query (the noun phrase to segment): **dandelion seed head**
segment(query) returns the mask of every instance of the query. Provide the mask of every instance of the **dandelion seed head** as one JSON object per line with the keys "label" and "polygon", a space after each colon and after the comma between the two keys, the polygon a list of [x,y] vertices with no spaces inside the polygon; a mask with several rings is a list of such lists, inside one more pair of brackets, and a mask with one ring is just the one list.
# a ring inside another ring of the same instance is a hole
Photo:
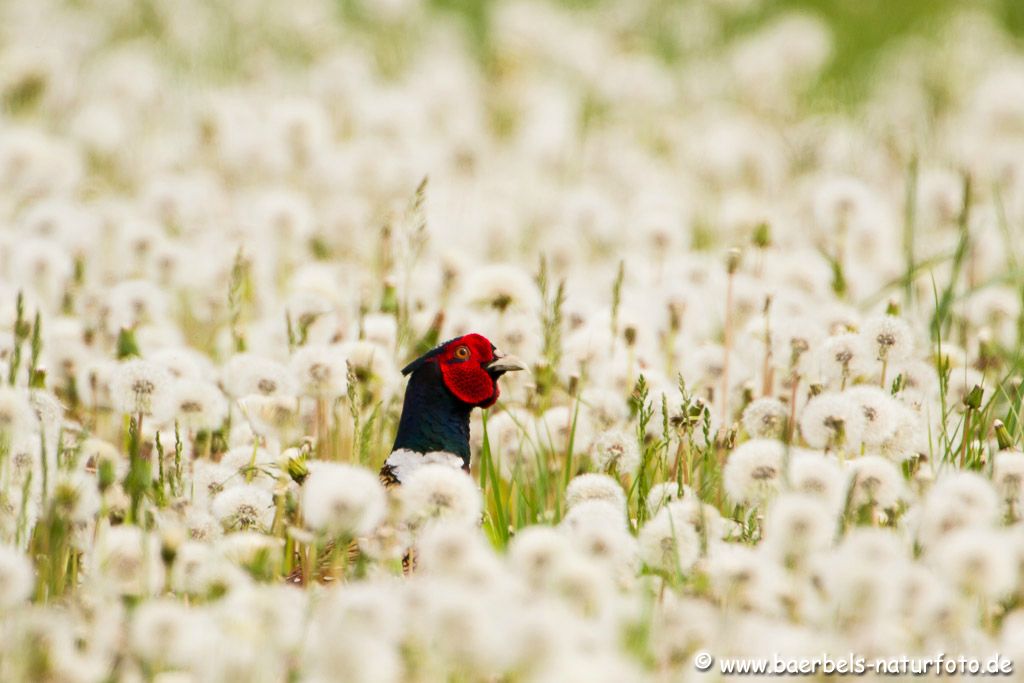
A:
{"label": "dandelion seed head", "polygon": [[7,439],[19,438],[35,432],[38,427],[38,419],[26,392],[14,388],[4,387],[0,389],[0,433]]}
{"label": "dandelion seed head", "polygon": [[398,324],[394,316],[389,314],[371,314],[364,317],[363,322],[363,329],[366,340],[382,349],[390,349],[395,347],[398,331]]}
{"label": "dandelion seed head", "polygon": [[587,409],[590,419],[597,429],[606,430],[622,422],[628,417],[628,407],[627,402],[620,393],[611,390],[594,387],[588,387],[582,392],[581,402]]}
{"label": "dandelion seed head", "polygon": [[529,584],[536,587],[548,582],[556,566],[569,556],[570,550],[563,536],[551,527],[537,525],[521,529],[511,540],[508,551],[508,562]]}
{"label": "dandelion seed head", "polygon": [[0,545],[0,606],[5,610],[13,610],[28,599],[33,589],[35,581],[33,566],[29,559],[16,549],[5,545]]}
{"label": "dandelion seed head", "polygon": [[464,584],[485,592],[503,576],[502,567],[498,559],[488,547],[484,539],[477,533],[468,533],[466,526],[460,523],[448,524],[442,521],[432,525],[419,535],[416,545],[417,559],[417,569],[429,574],[460,581]]}
{"label": "dandelion seed head", "polygon": [[842,621],[852,623],[870,623],[884,610],[889,609],[899,596],[897,592],[908,565],[906,560],[908,552],[893,535],[878,529],[862,529],[851,531],[830,557],[824,581],[832,607]]}
{"label": "dandelion seed head", "polygon": [[67,519],[74,524],[84,525],[93,521],[100,508],[100,497],[95,478],[83,472],[64,472],[59,475],[54,483],[54,496],[60,503],[62,509],[67,515]]}
{"label": "dandelion seed head", "polygon": [[460,470],[439,464],[428,464],[418,469],[402,484],[401,495],[404,521],[411,529],[419,529],[435,520],[443,519],[449,523],[455,523],[473,527],[479,523],[482,505],[479,491],[468,476]]}
{"label": "dandelion seed head", "polygon": [[773,563],[764,562],[759,554],[752,548],[731,544],[720,544],[713,547],[707,560],[705,570],[711,581],[712,594],[721,603],[741,612],[757,612],[771,614],[778,609],[778,591],[779,577]]}
{"label": "dandelion seed head", "polygon": [[843,505],[846,494],[845,477],[839,464],[835,459],[818,452],[795,449],[790,465],[790,485],[798,492],[816,498],[833,510]]}
{"label": "dandelion seed head", "polygon": [[115,375],[119,374],[120,365],[115,361],[107,359],[92,359],[83,363],[76,374],[75,384],[83,404],[91,408],[114,408],[113,383]]}
{"label": "dandelion seed head", "polygon": [[622,474],[633,474],[636,470],[640,463],[640,453],[635,434],[620,429],[606,431],[596,438],[591,448],[594,462],[599,471],[606,472],[610,471]]}
{"label": "dandelion seed head", "polygon": [[569,483],[565,492],[566,505],[570,510],[577,505],[590,501],[602,501],[619,510],[625,510],[626,504],[626,497],[621,485],[611,477],[603,474],[588,473],[575,476]]}
{"label": "dandelion seed head", "polygon": [[913,351],[913,334],[909,325],[903,320],[894,316],[875,316],[866,320],[860,332],[865,345],[875,353],[878,360],[888,362],[901,362],[907,360]]}
{"label": "dandelion seed head", "polygon": [[226,531],[252,530],[265,532],[269,530],[274,515],[273,498],[270,492],[256,485],[241,483],[224,488],[211,501],[211,512],[220,522]]}
{"label": "dandelion seed head", "polygon": [[1012,592],[1016,583],[1017,566],[1012,555],[1005,552],[1006,543],[1005,532],[986,529],[966,529],[953,532],[942,538],[929,552],[937,572],[966,595],[975,596],[990,600],[1002,599]]}
{"label": "dandelion seed head", "polygon": [[368,341],[357,341],[339,345],[340,350],[346,355],[349,366],[362,387],[369,389],[377,400],[386,400],[401,388],[401,374],[392,361],[392,354],[387,348]]}
{"label": "dandelion seed head", "polygon": [[864,455],[850,462],[849,467],[852,491],[852,504],[856,507],[867,505],[874,505],[881,509],[893,509],[905,495],[905,490],[902,474],[892,462],[880,456],[874,455]]}
{"label": "dandelion seed head", "polygon": [[173,414],[184,430],[190,431],[213,430],[219,427],[226,418],[228,410],[227,401],[217,386],[210,382],[200,379],[182,379],[174,380],[171,391],[172,395]]}
{"label": "dandelion seed head", "polygon": [[939,478],[925,496],[918,519],[918,537],[924,546],[929,547],[942,537],[960,529],[975,528],[985,529],[995,523],[999,516],[1000,502],[996,491],[986,479],[976,473],[965,471],[959,471]]}
{"label": "dandelion seed head", "polygon": [[638,536],[638,542],[640,558],[647,566],[673,575],[690,570],[700,556],[701,544],[700,536],[689,519],[689,511],[680,507],[680,503],[669,503],[642,527]]}
{"label": "dandelion seed head", "polygon": [[467,273],[462,289],[461,297],[468,303],[482,309],[490,309],[500,313],[512,310],[534,311],[538,305],[536,290],[529,276],[522,270],[515,266],[496,264],[475,268]]}
{"label": "dandelion seed head", "polygon": [[1024,453],[1007,450],[1001,450],[994,456],[991,480],[993,485],[1003,501],[1019,501],[1024,491]]}
{"label": "dandelion seed head", "polygon": [[588,616],[596,616],[604,610],[614,594],[612,581],[602,564],[582,556],[570,556],[556,566],[547,591],[559,599],[577,614]]}
{"label": "dandelion seed head", "polygon": [[160,286],[147,280],[129,280],[115,285],[109,290],[105,298],[105,305],[107,309],[107,330],[114,335],[121,329],[135,329],[145,325],[162,322],[168,319],[168,305],[165,292]]}
{"label": "dandelion seed head", "polygon": [[159,422],[168,418],[173,410],[172,393],[172,376],[164,367],[145,360],[130,360],[121,363],[111,379],[111,394],[117,409],[121,414],[150,416]]}
{"label": "dandelion seed head", "polygon": [[107,528],[100,536],[92,554],[93,575],[115,594],[140,597],[155,594],[163,587],[165,575],[164,568],[160,555],[158,540],[154,534],[147,534],[137,527],[128,524]]}
{"label": "dandelion seed head", "polygon": [[785,565],[802,564],[808,554],[828,547],[832,538],[832,512],[821,499],[802,493],[787,493],[779,496],[771,503],[766,514],[764,529],[766,550]]}
{"label": "dandelion seed head", "polygon": [[294,383],[302,395],[322,399],[334,399],[345,394],[348,384],[348,366],[345,356],[335,347],[312,345],[307,345],[300,348],[292,355],[290,368],[294,376]]}
{"label": "dandelion seed head", "polygon": [[386,511],[386,500],[384,492],[376,476],[364,468],[332,463],[317,462],[310,470],[310,475],[303,484],[302,505],[305,521],[310,528],[330,535],[350,538],[370,533],[382,520]]}
{"label": "dandelion seed head", "polygon": [[292,375],[286,366],[271,359],[248,353],[241,353],[230,358],[223,368],[223,382],[228,395],[237,399],[253,395],[271,396],[294,395],[295,387]]}
{"label": "dandelion seed head", "polygon": [[571,541],[574,548],[584,556],[611,569],[615,575],[624,578],[633,574],[637,546],[636,541],[626,528],[624,515],[613,516],[611,507],[607,503],[593,501],[573,508],[563,520],[560,526]]}
{"label": "dandelion seed head", "polygon": [[801,412],[799,418],[800,431],[808,445],[814,448],[843,447],[847,446],[854,447],[860,443],[863,421],[856,405],[848,395],[831,392],[825,392],[810,399]]}
{"label": "dandelion seed head", "polygon": [[677,482],[671,481],[657,483],[651,487],[647,496],[647,505],[649,514],[652,516],[661,508],[671,502],[681,499],[689,498],[695,495],[688,486],[684,485],[680,486]]}
{"label": "dandelion seed head", "polygon": [[254,530],[241,530],[231,533],[227,533],[218,540],[215,549],[227,560],[241,567],[251,567],[256,563],[265,561],[271,558],[280,551],[284,544],[283,539]]}
{"label": "dandelion seed head", "polygon": [[861,335],[849,332],[828,337],[823,343],[821,357],[822,370],[825,376],[833,382],[841,382],[844,378],[852,380],[869,372],[871,358]]}
{"label": "dandelion seed head", "polygon": [[782,402],[774,398],[766,397],[754,400],[744,408],[741,420],[744,428],[750,437],[756,439],[776,439],[782,437],[788,419],[789,411]]}
{"label": "dandelion seed head", "polygon": [[777,492],[782,476],[782,460],[784,447],[781,442],[768,439],[752,439],[737,446],[730,454],[723,471],[723,485],[730,498],[738,503],[746,505],[757,505],[765,502]]}
{"label": "dandelion seed head", "polygon": [[542,447],[556,453],[565,453],[571,441],[574,453],[584,453],[591,448],[594,438],[593,430],[586,412],[575,413],[569,406],[558,406],[547,409],[536,421],[534,429],[536,442]]}
{"label": "dandelion seed head", "polygon": [[[508,482],[517,477],[532,478],[535,474],[538,466],[536,449],[529,439],[528,425],[532,424],[532,417],[528,411],[512,407],[488,417],[487,424],[487,434],[489,446],[492,454],[499,463],[502,477]],[[483,429],[476,429],[471,427],[471,445],[474,450],[474,457],[479,457],[483,446]]]}
{"label": "dandelion seed head", "polygon": [[160,599],[144,602],[133,612],[129,635],[130,646],[136,655],[151,664],[175,667],[187,667],[202,651],[204,630],[200,621],[201,617],[180,603],[169,599]]}
{"label": "dandelion seed head", "polygon": [[212,377],[214,371],[212,363],[204,355],[186,347],[167,347],[153,351],[148,357],[148,360],[164,367],[176,378],[181,379],[201,380]]}

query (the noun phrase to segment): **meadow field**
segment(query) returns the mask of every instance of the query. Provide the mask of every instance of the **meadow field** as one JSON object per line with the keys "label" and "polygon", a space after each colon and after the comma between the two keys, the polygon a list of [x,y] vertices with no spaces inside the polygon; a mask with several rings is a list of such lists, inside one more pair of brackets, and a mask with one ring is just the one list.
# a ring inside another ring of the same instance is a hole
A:
{"label": "meadow field", "polygon": [[[683,683],[728,680],[731,658],[818,664],[802,680],[830,679],[824,660],[928,660],[951,681],[982,671],[1024,681],[1024,3],[1014,0],[0,0],[0,682]],[[432,463],[387,490],[377,478],[396,438],[409,362],[448,339],[475,331],[530,368],[502,377],[500,399],[471,415],[471,473]],[[891,680],[891,672],[868,668],[861,680]]]}

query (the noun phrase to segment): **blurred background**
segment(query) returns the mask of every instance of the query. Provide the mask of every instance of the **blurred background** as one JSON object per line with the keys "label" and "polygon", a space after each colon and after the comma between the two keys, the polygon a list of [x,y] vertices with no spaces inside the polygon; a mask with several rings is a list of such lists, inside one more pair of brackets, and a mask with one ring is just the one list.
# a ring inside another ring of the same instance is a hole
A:
{"label": "blurred background", "polygon": [[[225,296],[240,247],[253,270],[253,319],[274,320],[277,343],[284,337],[283,312],[333,311],[346,329],[324,331],[326,339],[349,336],[363,314],[401,301],[413,337],[424,333],[439,309],[473,295],[475,265],[516,264],[515,272],[477,277],[500,290],[504,279],[529,290],[541,254],[554,275],[569,280],[570,301],[588,300],[588,283],[599,282],[605,299],[624,259],[626,301],[653,285],[685,296],[692,252],[751,245],[781,247],[769,262],[816,292],[835,294],[847,305],[877,307],[902,286],[909,303],[919,263],[937,264],[940,283],[960,235],[954,228],[965,170],[985,196],[999,192],[1000,212],[977,216],[996,237],[977,244],[995,250],[1024,211],[1024,71],[1020,54],[1024,5],[1016,0],[781,0],[633,1],[305,0],[287,3],[258,0],[4,0],[0,5],[0,174],[1,268],[50,310],[102,310],[110,285],[137,278],[176,293],[168,306],[194,346],[225,354]],[[908,173],[921,167],[919,225],[905,220]],[[66,302],[67,279],[87,283],[96,301]],[[487,322],[450,313],[446,334]],[[931,282],[920,276],[918,299],[930,301]],[[835,215],[856,234],[840,237]]]}
{"label": "blurred background", "polygon": [[[963,12],[985,13],[1016,41],[1024,37],[1024,3],[1013,0],[710,0],[703,2],[680,0],[644,0],[636,2],[605,0],[555,0],[532,3],[512,3],[494,0],[334,0],[276,3],[263,0],[160,2],[156,0],[94,0],[29,2],[8,0],[0,5],[0,41],[20,44],[24,30],[33,30],[32,42],[43,52],[55,48],[53,38],[69,30],[79,34],[78,43],[84,51],[103,45],[137,42],[160,48],[163,57],[191,75],[201,74],[213,78],[239,77],[254,66],[250,60],[269,57],[295,68],[308,66],[317,51],[331,45],[347,27],[387,33],[387,41],[372,45],[382,69],[392,68],[395,60],[407,59],[423,36],[422,25],[425,13],[450,24],[477,55],[482,69],[497,69],[496,26],[511,5],[550,5],[549,11],[579,25],[599,17],[616,16],[620,46],[648,54],[669,65],[677,65],[742,40],[779,17],[797,11],[820,18],[833,38],[831,58],[814,85],[815,96],[845,104],[862,97],[879,62],[887,58],[900,37],[914,36],[925,41],[942,39],[947,20]],[[41,78],[28,83],[10,63],[5,64],[3,103],[11,112],[30,107],[46,88]],[[109,18],[109,26],[97,26],[96,14]],[[45,70],[45,60],[35,66]]]}

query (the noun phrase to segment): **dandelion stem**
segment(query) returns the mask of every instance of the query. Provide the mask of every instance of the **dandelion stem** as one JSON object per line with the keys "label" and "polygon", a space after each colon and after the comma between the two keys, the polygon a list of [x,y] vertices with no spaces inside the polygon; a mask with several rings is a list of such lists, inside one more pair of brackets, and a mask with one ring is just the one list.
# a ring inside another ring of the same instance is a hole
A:
{"label": "dandelion stem", "polygon": [[794,371],[791,375],[790,409],[787,430],[787,436],[786,443],[791,446],[794,440],[796,427],[796,409],[798,389],[800,382],[800,375]]}
{"label": "dandelion stem", "polygon": [[730,359],[733,341],[733,306],[735,273],[738,266],[738,252],[734,249],[731,253],[727,269],[728,272],[724,320],[723,367],[721,381],[720,399],[721,403],[721,415],[723,420],[727,422],[730,420],[729,407],[729,381]]}
{"label": "dandelion stem", "polygon": [[774,381],[773,358],[771,339],[770,311],[772,303],[772,296],[766,296],[763,309],[764,325],[764,352],[762,378],[762,396],[767,397],[772,395],[774,390]]}

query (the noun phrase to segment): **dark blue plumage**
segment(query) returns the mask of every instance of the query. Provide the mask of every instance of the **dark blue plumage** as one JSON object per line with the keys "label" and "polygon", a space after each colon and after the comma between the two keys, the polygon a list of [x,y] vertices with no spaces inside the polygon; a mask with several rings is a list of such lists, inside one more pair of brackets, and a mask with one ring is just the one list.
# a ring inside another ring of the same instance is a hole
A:
{"label": "dark blue plumage", "polygon": [[381,468],[380,479],[388,487],[400,484],[406,475],[425,464],[442,463],[460,467],[468,473],[470,464],[470,413],[475,408],[489,408],[496,402],[500,393],[497,380],[507,372],[525,369],[525,365],[515,357],[502,354],[483,335],[469,334],[448,341],[411,362],[402,372],[409,377],[400,420],[392,452]]}
{"label": "dark blue plumage", "polygon": [[463,402],[457,398],[445,387],[439,365],[432,363],[420,363],[412,372],[406,391],[400,420],[393,450],[405,449],[422,453],[437,451],[449,452],[462,458],[464,466],[468,468],[470,456],[469,441],[470,431],[469,424],[472,405]]}

